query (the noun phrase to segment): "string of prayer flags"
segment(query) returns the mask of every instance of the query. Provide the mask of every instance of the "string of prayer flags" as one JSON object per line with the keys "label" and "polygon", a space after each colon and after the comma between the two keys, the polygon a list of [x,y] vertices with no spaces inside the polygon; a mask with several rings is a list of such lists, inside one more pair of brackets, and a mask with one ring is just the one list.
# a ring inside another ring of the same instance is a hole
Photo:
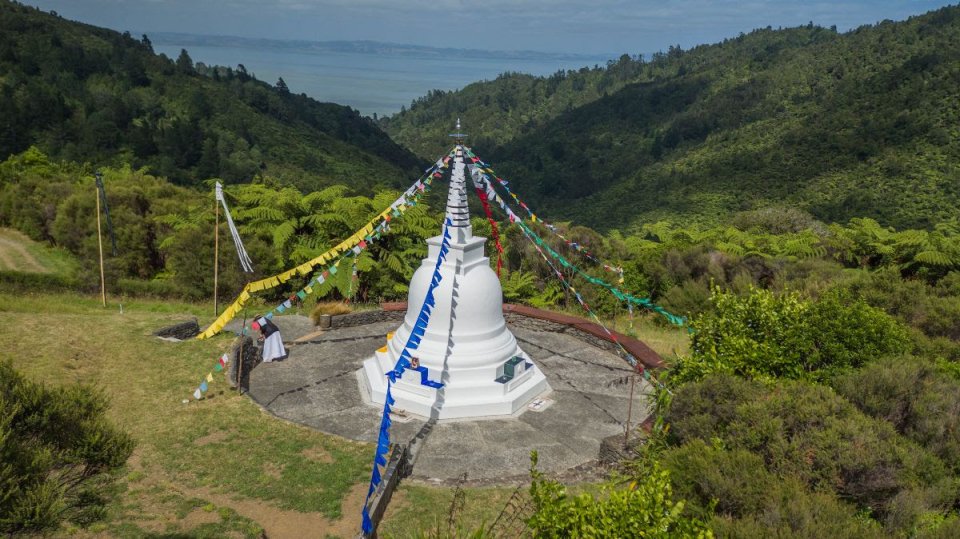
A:
{"label": "string of prayer flags", "polygon": [[619,266],[613,266],[605,263],[580,244],[572,241],[567,238],[553,225],[547,222],[537,215],[522,201],[510,189],[507,182],[497,175],[489,165],[480,160],[469,148],[465,148],[468,156],[474,163],[474,170],[489,178],[494,178],[502,187],[526,212],[529,216],[532,222],[540,222],[563,241],[567,246],[577,251],[587,258],[604,268],[607,271],[618,274],[619,284],[623,284],[623,269]]}
{"label": "string of prayer flags", "polygon": [[117,256],[117,247],[115,234],[110,214],[109,207],[102,178],[102,175],[99,171],[95,173],[95,182],[98,193],[105,216],[108,231],[111,242],[112,254],[113,256]]}
{"label": "string of prayer flags", "polygon": [[222,372],[230,362],[230,354],[225,352],[218,357],[213,367],[213,371],[207,373],[202,379],[198,387],[194,390],[193,394],[194,400],[200,400],[209,389],[209,384],[213,382],[214,380],[213,372]]}
{"label": "string of prayer flags", "polygon": [[631,354],[626,349],[619,340],[614,333],[610,331],[584,300],[580,294],[567,280],[548,257],[540,246],[536,244],[530,234],[530,229],[521,224],[521,229],[527,238],[534,243],[534,247],[538,253],[557,276],[563,286],[568,290],[573,293],[579,304],[593,321],[602,328],[612,342],[617,346],[619,354],[634,368],[643,374],[644,379],[649,380],[653,380],[658,386],[663,387],[659,381],[652,377],[640,362]]}
{"label": "string of prayer flags", "polygon": [[412,367],[410,361],[411,357],[410,350],[417,348],[429,322],[431,311],[435,304],[435,291],[441,280],[440,268],[449,251],[451,236],[450,229],[452,222],[446,218],[441,244],[429,287],[415,324],[392,371],[388,373],[387,385],[372,473],[366,499],[362,509],[362,531],[368,535],[374,531],[368,508],[370,498],[382,481],[380,468],[387,465],[387,455],[390,446],[391,406],[396,402],[392,396],[391,388],[397,377],[401,377],[404,370],[409,368],[421,372],[421,384],[434,388],[441,388],[443,384],[429,379],[427,367],[422,366]]}
{"label": "string of prayer flags", "polygon": [[601,279],[592,276],[586,273],[576,265],[572,264],[557,252],[544,243],[540,237],[522,222],[517,222],[518,225],[524,233],[534,244],[541,253],[541,246],[550,256],[564,267],[572,270],[589,282],[607,289],[614,297],[623,302],[636,305],[660,314],[673,324],[683,326],[686,322],[685,318],[672,314],[653,302],[648,298],[638,298],[617,288],[613,285]]}
{"label": "string of prayer flags", "polygon": [[[332,262],[339,263],[340,259],[362,241],[366,243],[375,235],[387,231],[392,216],[399,217],[407,208],[415,206],[417,202],[429,189],[434,177],[442,177],[441,170],[448,168],[453,151],[428,169],[426,174],[415,182],[387,208],[375,217],[354,234],[326,252],[298,266],[276,275],[248,283],[231,305],[227,307],[215,321],[196,337],[203,340],[217,334],[240,312],[252,293],[276,287],[299,275],[307,275],[318,266]],[[278,313],[290,308],[290,304],[285,303],[282,309],[276,308]],[[336,264],[329,268],[330,275],[336,273]]]}
{"label": "string of prayer flags", "polygon": [[[516,223],[539,251],[542,252],[541,248],[547,251],[561,266],[571,269],[590,283],[605,288],[620,301],[635,305],[650,310],[659,314],[675,325],[683,326],[686,322],[684,318],[673,314],[652,302],[649,298],[638,298],[625,292],[601,279],[591,276],[565,258],[553,249],[539,236],[520,219],[516,215],[510,208],[506,201],[496,193],[488,179],[484,177],[482,182],[486,188],[487,198],[496,201],[500,207],[507,215],[511,222]],[[562,274],[557,270],[558,277],[562,278]]]}
{"label": "string of prayer flags", "polygon": [[492,235],[498,255],[497,256],[496,273],[499,278],[502,267],[503,248],[500,240],[500,236],[497,222],[493,217],[488,198],[483,185],[484,180],[479,176],[478,169],[471,166],[471,174],[476,192],[480,201],[486,217],[491,227]]}

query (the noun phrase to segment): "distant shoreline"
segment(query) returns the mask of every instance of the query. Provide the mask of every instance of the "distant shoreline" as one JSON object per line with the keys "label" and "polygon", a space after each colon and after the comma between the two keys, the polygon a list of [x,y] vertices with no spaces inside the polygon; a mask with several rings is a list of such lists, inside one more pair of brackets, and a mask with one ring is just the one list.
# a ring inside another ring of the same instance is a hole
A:
{"label": "distant shoreline", "polygon": [[364,40],[348,41],[329,41],[285,40],[223,35],[207,35],[171,32],[144,32],[153,43],[160,45],[239,47],[264,47],[278,49],[290,49],[300,51],[363,53],[361,54],[386,54],[400,56],[441,56],[467,58],[542,61],[555,60],[568,62],[573,61],[582,61],[585,65],[609,60],[618,56],[613,54],[599,54],[557,53],[524,50],[512,51],[457,48],[444,48]]}
{"label": "distant shoreline", "polygon": [[184,48],[194,62],[235,68],[239,64],[262,81],[273,83],[282,77],[292,93],[303,93],[322,102],[331,102],[352,107],[364,115],[391,116],[433,90],[452,91],[483,80],[493,80],[505,72],[547,77],[557,72],[607,64],[606,57],[528,52],[485,51],[473,49],[445,49],[364,41],[339,41],[317,42],[187,34],[165,32],[147,35],[157,52],[175,59]]}

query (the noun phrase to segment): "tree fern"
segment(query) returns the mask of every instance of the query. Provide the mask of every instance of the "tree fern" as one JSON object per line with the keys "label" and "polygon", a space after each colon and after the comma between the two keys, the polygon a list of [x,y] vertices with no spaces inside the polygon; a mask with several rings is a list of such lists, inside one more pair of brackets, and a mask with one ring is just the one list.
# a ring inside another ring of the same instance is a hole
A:
{"label": "tree fern", "polygon": [[940,267],[951,267],[958,264],[949,254],[940,251],[932,250],[926,250],[918,253],[913,257],[913,261],[925,265]]}

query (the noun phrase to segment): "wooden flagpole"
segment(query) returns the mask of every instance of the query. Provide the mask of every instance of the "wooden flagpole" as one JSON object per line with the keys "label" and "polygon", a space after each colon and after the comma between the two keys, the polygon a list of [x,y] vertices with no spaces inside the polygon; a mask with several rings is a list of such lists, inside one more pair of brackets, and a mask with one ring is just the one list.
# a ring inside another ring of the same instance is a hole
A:
{"label": "wooden flagpole", "polygon": [[216,215],[215,234],[214,271],[214,305],[215,311],[214,315],[215,317],[219,315],[218,302],[218,256],[219,250],[218,246],[219,242],[219,201],[217,201],[215,196],[215,211]]}
{"label": "wooden flagpole", "polygon": [[245,332],[246,328],[247,313],[246,306],[244,306],[244,318],[241,327],[240,338],[241,340],[239,350],[239,357],[237,360],[237,387],[239,395],[243,393],[242,382],[243,363],[245,358],[244,351],[244,347],[246,336]]}
{"label": "wooden flagpole", "polygon": [[[105,292],[105,281],[103,255],[101,227],[100,210],[100,192],[99,187],[95,185],[96,210],[97,224],[97,231],[99,251],[100,276],[101,278],[101,294],[103,307],[106,307]],[[96,173],[98,180],[101,173]]]}

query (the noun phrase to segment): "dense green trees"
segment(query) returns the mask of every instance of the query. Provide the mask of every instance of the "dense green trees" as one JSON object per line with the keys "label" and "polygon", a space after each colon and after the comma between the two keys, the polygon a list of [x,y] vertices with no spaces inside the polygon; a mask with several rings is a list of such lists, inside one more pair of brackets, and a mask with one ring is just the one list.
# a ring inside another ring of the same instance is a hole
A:
{"label": "dense green trees", "polygon": [[927,229],[956,215],[960,204],[960,147],[957,134],[960,75],[952,59],[960,54],[960,8],[951,6],[898,23],[888,21],[841,34],[813,25],[782,30],[760,29],[717,44],[682,51],[678,47],[649,59],[624,57],[605,66],[543,77],[509,74],[453,92],[432,94],[414,103],[409,110],[381,122],[390,134],[424,156],[440,150],[432,145],[459,114],[476,150],[545,213],[604,230],[635,231],[641,224],[666,219],[685,223],[718,223],[733,213],[782,203],[803,208],[827,223],[868,216],[889,227]]}
{"label": "dense green trees", "polygon": [[178,183],[195,185],[213,176],[232,183],[246,182],[266,173],[306,190],[347,181],[370,192],[377,186],[398,186],[417,169],[417,158],[393,142],[370,121],[348,107],[315,101],[254,79],[243,70],[195,65],[185,49],[175,61],[154,53],[148,40],[135,40],[129,35],[68,21],[9,0],[0,0],[0,118],[0,160],[35,145],[54,158],[116,166],[127,164]]}
{"label": "dense green trees", "polygon": [[[103,168],[104,180],[118,245],[118,254],[104,259],[109,282],[114,283],[130,278],[153,283],[142,287],[127,281],[131,290],[198,299],[213,295],[214,203],[211,192],[179,187],[139,170]],[[225,221],[221,218],[219,297],[232,297],[248,280],[268,276],[319,255],[349,236],[395,200],[399,192],[383,189],[372,197],[357,195],[344,186],[334,186],[305,195],[293,187],[279,187],[277,181],[267,176],[262,183],[228,186],[225,192],[256,272],[246,276],[240,270]],[[83,288],[94,289],[99,285],[93,176],[87,167],[66,163],[56,164],[34,147],[0,164],[0,225],[18,228],[34,239],[66,248],[82,261],[80,275],[75,276]],[[348,291],[348,282],[331,281],[341,294],[371,300],[402,297],[413,269],[425,253],[424,238],[439,232],[440,217],[425,205],[419,205],[394,222],[389,235],[361,254],[357,262],[361,278],[359,287]]]}

